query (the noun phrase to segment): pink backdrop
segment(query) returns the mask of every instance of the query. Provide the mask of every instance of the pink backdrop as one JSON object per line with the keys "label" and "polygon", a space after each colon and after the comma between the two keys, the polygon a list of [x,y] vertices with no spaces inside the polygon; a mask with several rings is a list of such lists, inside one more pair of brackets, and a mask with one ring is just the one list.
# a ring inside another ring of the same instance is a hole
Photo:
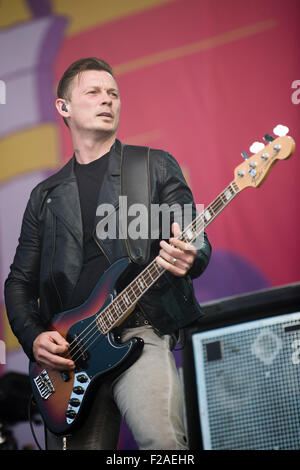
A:
{"label": "pink backdrop", "polygon": [[[115,70],[121,93],[122,107],[119,138],[125,142],[167,149],[178,160],[192,189],[196,203],[207,205],[232,181],[234,168],[242,162],[240,153],[280,123],[287,125],[296,142],[296,153],[288,160],[277,163],[261,188],[243,191],[209,227],[207,232],[213,247],[212,260],[205,274],[194,282],[198,300],[205,301],[299,281],[300,267],[299,225],[300,193],[297,177],[300,167],[299,153],[297,147],[299,140],[300,92],[293,101],[293,82],[300,79],[299,36],[300,0],[190,0],[148,1],[152,6],[121,13],[105,21],[99,15],[99,25],[93,18],[96,14],[87,1],[84,14],[92,26],[87,26],[82,16],[82,27],[68,34],[68,25],[80,21],[74,12],[71,16],[69,3],[49,0],[20,0],[14,12],[20,15],[0,28],[0,77],[7,85],[7,102],[4,107],[0,102],[0,219],[0,274],[2,287],[14,254],[25,203],[32,187],[49,174],[61,167],[71,156],[73,151],[68,131],[54,110],[54,88],[62,73],[71,62],[85,56],[97,56],[109,61]],[[27,370],[27,361],[19,347],[14,343],[9,349],[7,369]],[[127,432],[123,430],[120,448],[134,448],[135,444]],[[8,344],[9,330],[3,321],[0,325],[0,335]],[[106,2],[98,1],[97,15]],[[0,21],[5,21],[0,2]],[[3,287],[0,293],[4,314]],[[69,11],[63,13],[60,3]],[[14,18],[11,10],[6,18]],[[180,365],[180,355],[175,356]],[[140,3],[130,0],[131,5]]]}
{"label": "pink backdrop", "polygon": [[[197,203],[209,204],[233,178],[233,170],[241,161],[240,152],[248,149],[254,140],[262,140],[263,135],[270,133],[277,123],[286,124],[290,129],[290,134],[297,140],[299,129],[300,106],[292,103],[292,82],[300,76],[298,50],[300,3],[292,0],[254,0],[246,3],[239,0],[182,0],[82,33],[64,42],[56,67],[57,80],[68,64],[79,57],[90,55],[102,56],[115,67],[123,101],[119,136],[122,140],[167,149],[177,158],[185,171]],[[262,187],[255,190],[249,189],[240,195],[207,230],[214,249],[213,259],[202,285],[200,281],[196,283],[199,298],[206,300],[264,287],[296,282],[299,278],[299,264],[294,261],[300,256],[297,230],[299,221],[299,185],[296,178],[299,161],[297,154],[291,159],[277,164]],[[69,157],[72,153],[71,143],[65,128],[61,124],[63,154]],[[219,276],[220,271],[226,276]]]}

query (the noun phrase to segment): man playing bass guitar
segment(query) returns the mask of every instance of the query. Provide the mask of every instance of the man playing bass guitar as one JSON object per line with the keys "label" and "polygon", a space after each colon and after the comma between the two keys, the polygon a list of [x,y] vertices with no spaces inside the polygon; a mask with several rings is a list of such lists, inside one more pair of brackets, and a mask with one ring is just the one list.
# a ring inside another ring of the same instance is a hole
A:
{"label": "man playing bass guitar", "polygon": [[[63,168],[33,189],[25,211],[18,247],[5,286],[5,296],[8,316],[12,329],[29,358],[48,370],[56,370],[66,374],[76,371],[76,360],[67,353],[71,342],[57,330],[49,328],[52,318],[60,312],[75,309],[86,301],[100,278],[114,262],[130,254],[126,237],[101,238],[97,229],[100,204],[110,204],[118,210],[116,203],[120,195],[121,161],[124,146],[116,137],[118,129],[121,104],[118,86],[110,66],[99,58],[91,57],[77,60],[67,68],[58,85],[56,107],[70,131],[74,148],[74,155]],[[172,450],[188,448],[182,420],[182,400],[179,380],[172,351],[178,338],[178,331],[200,318],[203,313],[194,295],[192,279],[200,276],[207,266],[211,255],[211,247],[205,233],[200,247],[195,247],[180,238],[181,228],[173,222],[169,238],[157,237],[151,238],[148,253],[138,252],[144,265],[153,259],[166,271],[136,304],[134,310],[116,329],[121,343],[133,337],[143,338],[144,347],[136,361],[118,375],[107,375],[100,384],[80,426],[68,433],[67,449],[117,449],[121,419],[125,419],[140,449],[165,449]],[[192,194],[175,159],[168,152],[149,148],[148,160],[151,203],[183,206],[191,204],[194,216],[196,212]],[[62,449],[63,435],[47,430],[47,449]],[[138,176],[132,175],[134,179],[138,185]]]}

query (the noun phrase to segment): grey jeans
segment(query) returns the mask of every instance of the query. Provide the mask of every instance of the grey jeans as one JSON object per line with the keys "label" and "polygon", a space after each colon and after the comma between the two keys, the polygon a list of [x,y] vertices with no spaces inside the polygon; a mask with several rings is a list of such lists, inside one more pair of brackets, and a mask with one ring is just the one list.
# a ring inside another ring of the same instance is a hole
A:
{"label": "grey jeans", "polygon": [[131,430],[140,450],[152,449],[159,450],[178,450],[187,448],[182,416],[182,396],[180,383],[173,354],[171,353],[172,341],[171,336],[167,335],[160,337],[154,332],[151,326],[143,326],[136,328],[124,329],[122,336],[122,342],[136,336],[143,338],[144,342],[144,349],[138,360],[128,369],[112,382],[107,381],[101,385],[87,417],[82,427],[71,436],[67,436],[64,442],[62,437],[47,432],[47,449],[63,449],[64,443],[67,449],[94,450],[113,450],[117,449],[122,416]]}

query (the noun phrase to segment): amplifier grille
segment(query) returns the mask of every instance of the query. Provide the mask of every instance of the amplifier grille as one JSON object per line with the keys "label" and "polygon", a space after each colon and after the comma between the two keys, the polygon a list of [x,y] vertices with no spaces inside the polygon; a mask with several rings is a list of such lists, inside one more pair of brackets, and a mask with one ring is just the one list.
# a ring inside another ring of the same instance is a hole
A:
{"label": "amplifier grille", "polygon": [[204,449],[261,450],[280,449],[291,450],[300,448],[300,313],[288,314],[198,333],[192,335],[195,364],[201,427]]}

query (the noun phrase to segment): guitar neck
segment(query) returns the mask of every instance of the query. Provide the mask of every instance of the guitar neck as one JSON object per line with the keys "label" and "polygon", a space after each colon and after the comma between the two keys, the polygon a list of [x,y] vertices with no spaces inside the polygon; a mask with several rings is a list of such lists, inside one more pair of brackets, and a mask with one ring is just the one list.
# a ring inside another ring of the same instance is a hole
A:
{"label": "guitar neck", "polygon": [[[166,271],[154,259],[122,292],[118,294],[116,298],[97,316],[97,324],[102,333],[106,333],[121,323],[128,315],[137,302],[160,277]],[[178,238],[188,243],[191,243],[204,232],[205,229],[232,200],[240,191],[234,180],[225,189],[210,205],[189,224]]]}
{"label": "guitar neck", "polygon": [[238,186],[235,181],[232,181],[218,197],[208,206],[200,216],[203,217],[203,223],[204,227],[203,230],[212,222],[233,199],[240,191]]}

